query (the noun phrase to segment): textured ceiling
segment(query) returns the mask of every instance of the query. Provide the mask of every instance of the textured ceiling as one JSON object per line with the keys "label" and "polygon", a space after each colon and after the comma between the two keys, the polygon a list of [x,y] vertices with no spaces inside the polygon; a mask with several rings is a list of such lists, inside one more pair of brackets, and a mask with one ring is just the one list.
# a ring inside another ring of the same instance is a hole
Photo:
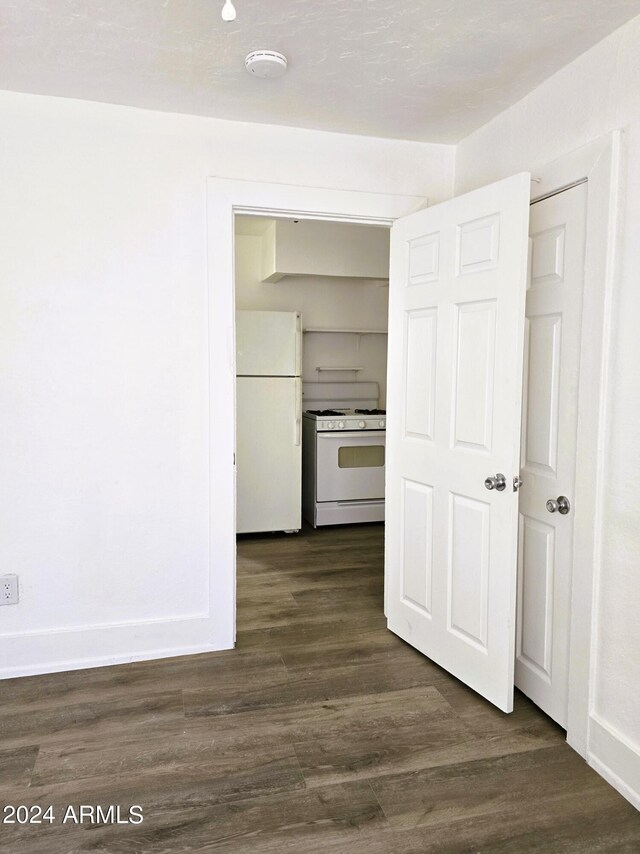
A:
{"label": "textured ceiling", "polygon": [[[231,24],[221,21],[222,0],[0,0],[0,89],[56,95],[232,119],[436,142],[454,143],[526,94],[532,88],[640,11],[640,0],[367,0],[234,0],[238,19]],[[244,72],[245,53],[260,48],[279,50],[288,56],[291,70],[280,80],[259,80]]]}

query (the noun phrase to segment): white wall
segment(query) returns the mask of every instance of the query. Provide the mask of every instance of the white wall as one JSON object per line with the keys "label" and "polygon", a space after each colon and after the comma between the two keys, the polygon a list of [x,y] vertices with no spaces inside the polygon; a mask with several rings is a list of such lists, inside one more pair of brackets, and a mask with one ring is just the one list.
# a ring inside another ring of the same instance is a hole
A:
{"label": "white wall", "polygon": [[209,590],[208,375],[206,235],[206,176],[214,175],[264,181],[428,196],[434,201],[451,195],[453,148],[221,121],[14,93],[0,93],[0,235],[0,362],[0,572],[19,573],[20,604],[0,609],[0,675],[14,675],[202,649],[216,645],[215,590]]}
{"label": "white wall", "polygon": [[[303,327],[377,329],[387,329],[388,287],[372,281],[362,280],[298,276],[285,278],[276,283],[263,282],[261,267],[261,237],[238,234],[236,238],[236,305],[238,309],[298,311],[302,313]],[[303,380],[312,382],[325,381],[374,381],[379,383],[382,405],[386,399],[386,360],[387,344],[386,335],[358,336],[354,335],[306,333],[303,339]],[[337,372],[318,374],[315,367],[329,365],[362,366],[366,369],[358,374]],[[382,240],[388,241],[388,230],[377,229]],[[332,248],[328,245],[325,251],[330,253]]]}
{"label": "white wall", "polygon": [[636,18],[544,83],[517,104],[458,145],[456,161],[456,189],[458,193],[521,170],[530,170],[533,174],[545,164],[614,128],[625,128],[622,183],[627,190],[620,214],[620,258],[615,293],[608,406],[607,483],[602,534],[602,568],[597,592],[595,654],[592,714],[591,760],[640,806],[640,430],[640,383],[637,378],[640,355],[639,317],[640,223],[640,18]]}

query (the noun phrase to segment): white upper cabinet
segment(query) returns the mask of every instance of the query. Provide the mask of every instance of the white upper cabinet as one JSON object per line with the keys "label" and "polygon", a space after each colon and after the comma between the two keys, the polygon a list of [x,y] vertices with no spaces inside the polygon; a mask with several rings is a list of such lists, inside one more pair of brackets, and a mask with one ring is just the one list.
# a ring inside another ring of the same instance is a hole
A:
{"label": "white upper cabinet", "polygon": [[262,234],[262,280],[266,282],[276,282],[287,276],[311,276],[357,278],[388,280],[389,272],[389,229],[332,222],[310,221],[274,220]]}

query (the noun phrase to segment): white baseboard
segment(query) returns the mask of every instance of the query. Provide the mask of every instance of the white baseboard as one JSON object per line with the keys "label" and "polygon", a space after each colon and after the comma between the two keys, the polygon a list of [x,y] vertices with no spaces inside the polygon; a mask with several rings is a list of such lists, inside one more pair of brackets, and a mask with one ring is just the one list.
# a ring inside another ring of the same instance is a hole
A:
{"label": "white baseboard", "polygon": [[640,810],[640,747],[632,743],[611,725],[598,716],[590,715],[588,763],[633,805],[636,809]]}
{"label": "white baseboard", "polygon": [[234,647],[233,637],[216,629],[210,617],[194,617],[82,628],[0,636],[1,661],[0,679],[112,665],[130,662],[229,649]]}

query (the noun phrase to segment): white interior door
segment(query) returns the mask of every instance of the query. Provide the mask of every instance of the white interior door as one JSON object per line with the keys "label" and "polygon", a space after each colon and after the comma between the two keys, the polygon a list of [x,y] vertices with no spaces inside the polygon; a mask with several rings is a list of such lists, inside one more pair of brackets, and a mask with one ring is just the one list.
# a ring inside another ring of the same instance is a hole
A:
{"label": "white interior door", "polygon": [[[578,379],[583,286],[587,184],[583,184],[532,205],[530,219],[530,274],[526,300],[525,379],[521,469],[524,485],[520,493],[520,524],[518,609],[515,684],[560,725],[567,726],[568,668],[573,526],[572,502],[575,478]],[[563,514],[562,507],[547,509],[547,500],[557,501],[560,495],[569,500],[569,513]]]}
{"label": "white interior door", "polygon": [[[389,629],[504,710],[512,711],[515,633],[518,501],[512,482],[519,470],[525,290],[526,286],[530,175],[521,174],[396,221],[391,231],[386,502],[385,607]],[[504,474],[507,487],[502,491],[486,489],[485,478]]]}

